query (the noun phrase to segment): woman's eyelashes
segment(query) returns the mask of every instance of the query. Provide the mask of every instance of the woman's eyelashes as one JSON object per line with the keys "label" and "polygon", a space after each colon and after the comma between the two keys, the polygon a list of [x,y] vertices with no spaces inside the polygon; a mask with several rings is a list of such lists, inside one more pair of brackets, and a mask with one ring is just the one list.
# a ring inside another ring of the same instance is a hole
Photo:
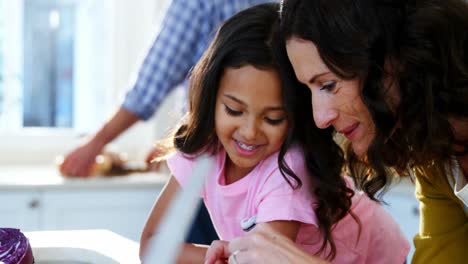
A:
{"label": "woman's eyelashes", "polygon": [[[284,122],[285,118],[284,117],[278,118],[276,118],[264,117],[265,122],[266,122],[271,125],[276,126],[274,125],[279,125]],[[231,108],[224,104],[226,113],[231,116],[240,116],[244,113],[241,111],[235,110]]]}
{"label": "woman's eyelashes", "polygon": [[332,80],[331,81],[327,81],[322,83],[320,87],[319,85],[320,90],[323,90],[331,92],[335,89],[337,82],[338,81]]}

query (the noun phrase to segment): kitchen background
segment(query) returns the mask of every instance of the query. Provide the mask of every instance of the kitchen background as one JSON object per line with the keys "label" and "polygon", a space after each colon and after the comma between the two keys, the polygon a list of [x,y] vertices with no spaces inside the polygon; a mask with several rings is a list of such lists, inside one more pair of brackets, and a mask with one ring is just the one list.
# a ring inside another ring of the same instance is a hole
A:
{"label": "kitchen background", "polygon": [[[95,177],[88,179],[65,179],[60,176],[54,163],[56,157],[64,154],[79,144],[84,136],[96,130],[119,104],[155,33],[169,0],[0,0],[0,201],[0,227],[17,227],[24,231],[90,229],[107,229],[137,242],[147,214],[165,181],[165,173],[147,173],[113,177]],[[140,122],[113,143],[111,147],[114,151],[127,153],[131,163],[141,164],[155,139],[160,138],[178,119],[183,94],[178,90],[168,98],[163,106],[149,122]],[[417,229],[418,222],[417,207],[411,183],[405,182],[392,190],[386,197],[389,210],[400,224],[407,237],[411,240]]]}

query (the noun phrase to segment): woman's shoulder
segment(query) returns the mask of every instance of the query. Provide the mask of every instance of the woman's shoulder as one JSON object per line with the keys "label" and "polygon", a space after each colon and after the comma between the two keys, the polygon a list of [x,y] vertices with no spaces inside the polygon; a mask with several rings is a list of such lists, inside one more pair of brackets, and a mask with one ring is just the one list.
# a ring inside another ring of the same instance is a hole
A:
{"label": "woman's shoulder", "polygon": [[447,172],[449,174],[448,163],[444,162],[433,162],[423,165],[418,165],[411,168],[411,172],[416,179],[416,180],[426,182],[435,185],[443,184],[447,183]]}

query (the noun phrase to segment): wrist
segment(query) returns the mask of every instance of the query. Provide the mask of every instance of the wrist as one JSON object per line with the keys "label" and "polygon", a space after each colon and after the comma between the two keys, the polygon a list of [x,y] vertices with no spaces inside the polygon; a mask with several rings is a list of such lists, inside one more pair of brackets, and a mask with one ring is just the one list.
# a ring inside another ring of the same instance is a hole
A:
{"label": "wrist", "polygon": [[106,146],[109,141],[104,134],[100,131],[97,133],[90,139],[88,144],[92,145],[96,151],[97,152],[101,152],[104,147]]}

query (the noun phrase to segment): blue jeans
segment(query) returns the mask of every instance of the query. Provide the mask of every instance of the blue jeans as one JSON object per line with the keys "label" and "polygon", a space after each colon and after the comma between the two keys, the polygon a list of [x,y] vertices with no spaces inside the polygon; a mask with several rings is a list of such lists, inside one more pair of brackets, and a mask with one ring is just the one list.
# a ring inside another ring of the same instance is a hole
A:
{"label": "blue jeans", "polygon": [[213,240],[217,240],[219,239],[212,223],[208,212],[203,202],[201,202],[196,216],[193,222],[185,241],[188,243],[194,243],[199,244],[210,245]]}

